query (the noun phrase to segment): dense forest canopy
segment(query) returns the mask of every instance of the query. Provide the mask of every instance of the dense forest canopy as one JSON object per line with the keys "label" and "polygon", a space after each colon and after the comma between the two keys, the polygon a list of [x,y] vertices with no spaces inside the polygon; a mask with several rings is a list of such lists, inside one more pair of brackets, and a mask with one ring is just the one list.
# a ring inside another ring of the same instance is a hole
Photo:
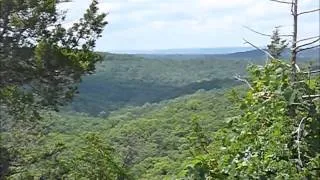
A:
{"label": "dense forest canopy", "polygon": [[[270,35],[259,33],[270,38],[270,42],[264,49],[244,40],[256,50],[226,54],[115,54],[95,51],[96,43],[101,36],[106,25],[106,14],[100,12],[98,0],[93,0],[81,18],[69,27],[65,26],[66,12],[60,11],[57,5],[69,1],[45,0],[0,0],[0,121],[0,179],[95,179],[99,180],[152,179],[318,179],[320,175],[320,62],[319,35],[303,39],[297,33],[298,17],[305,14],[318,12],[319,9],[298,12],[298,0],[274,2],[290,5],[294,23],[293,35],[283,35],[277,26]],[[290,41],[282,37],[291,37]]]}
{"label": "dense forest canopy", "polygon": [[[178,97],[187,94],[191,94],[201,89],[205,90],[218,89],[226,89],[242,83],[233,78],[233,74],[246,75],[246,67],[250,64],[257,64],[261,65],[265,63],[266,55],[257,50],[233,54],[217,55],[146,55],[104,54],[104,61],[98,63],[94,74],[84,77],[82,82],[79,86],[79,93],[74,99],[71,105],[64,110],[82,112],[97,116],[101,112],[107,114],[111,111],[116,110],[120,107],[129,106],[141,106],[146,103],[153,103]],[[312,68],[316,68],[317,50],[310,50],[301,54],[298,59],[306,66],[313,62]],[[288,61],[287,50],[283,53],[284,61]]]}

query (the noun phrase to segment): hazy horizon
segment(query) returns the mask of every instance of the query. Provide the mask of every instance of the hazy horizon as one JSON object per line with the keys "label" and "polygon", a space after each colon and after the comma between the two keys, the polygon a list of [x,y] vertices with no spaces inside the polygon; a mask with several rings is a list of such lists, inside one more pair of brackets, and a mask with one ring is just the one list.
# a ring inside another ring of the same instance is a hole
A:
{"label": "hazy horizon", "polygon": [[[230,1],[210,0],[165,0],[161,1],[151,0],[99,0],[99,7],[101,12],[109,13],[107,19],[109,23],[103,33],[97,44],[96,50],[101,51],[153,50],[170,49],[202,48],[233,47],[245,46],[243,37],[258,46],[265,46],[269,41],[269,37],[261,36],[248,30],[243,26],[247,26],[263,33],[271,34],[275,26],[281,25],[280,32],[287,34],[292,32],[292,19],[290,11],[290,7],[286,4],[281,4],[267,0],[234,0]],[[81,15],[90,4],[90,0],[74,0],[71,2],[59,4],[59,9],[68,11],[66,26],[69,26],[79,19]],[[299,21],[299,30],[300,38],[308,37],[316,34],[320,31],[319,26],[319,15],[316,13],[302,15]],[[319,7],[319,1],[315,0],[303,0],[299,6],[299,11],[305,11]]]}
{"label": "hazy horizon", "polygon": [[[203,54],[221,54],[230,53],[247,51],[254,50],[254,48],[249,46],[228,46],[226,47],[199,47],[181,48],[153,49],[127,49],[119,50],[113,49],[107,50],[107,52],[114,53],[136,54],[142,53],[151,54],[159,53],[162,54],[173,54],[178,52],[182,52],[184,54],[192,54],[192,52],[199,51],[211,51]],[[216,52],[217,53],[212,53],[212,52]]]}

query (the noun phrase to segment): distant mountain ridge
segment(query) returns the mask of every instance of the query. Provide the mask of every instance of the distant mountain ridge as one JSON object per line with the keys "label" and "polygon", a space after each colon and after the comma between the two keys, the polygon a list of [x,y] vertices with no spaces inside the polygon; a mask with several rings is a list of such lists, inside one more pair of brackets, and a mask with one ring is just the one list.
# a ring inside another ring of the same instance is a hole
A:
{"label": "distant mountain ridge", "polygon": [[121,50],[111,51],[111,53],[113,53],[120,54],[118,53],[125,54],[155,54],[164,55],[169,54],[167,55],[174,54],[226,54],[240,52],[252,50],[254,49],[251,47],[220,47],[218,48],[184,48],[170,49],[166,49],[146,50]]}
{"label": "distant mountain ridge", "polygon": [[[254,49],[250,47],[223,47],[221,48],[194,48],[178,49],[156,50],[136,50],[124,51],[110,52],[116,54],[131,54],[138,55],[146,57],[161,56],[167,56],[169,57],[178,55],[181,56],[189,56],[208,55],[223,59],[253,59],[251,60],[258,59],[266,59],[266,54],[260,50]],[[298,58],[304,59],[308,59],[319,60],[320,58],[320,48],[313,48],[315,49],[310,49],[302,52],[298,54]],[[283,51],[282,58],[288,59],[290,56],[290,49],[288,48]]]}
{"label": "distant mountain ridge", "polygon": [[[238,58],[255,59],[266,58],[267,56],[265,53],[260,50],[254,49],[256,50],[253,50],[241,52],[230,53],[230,54],[217,55],[217,57],[230,58]],[[298,54],[298,58],[303,59],[315,60],[315,59],[319,60],[320,56],[320,48],[313,48],[315,49],[310,49],[302,52]],[[283,51],[282,56],[284,59],[288,59],[290,56],[290,49],[288,48]]]}
{"label": "distant mountain ridge", "polygon": [[[188,60],[192,59],[195,60],[204,59],[227,60],[239,60],[260,61],[264,61],[267,59],[267,55],[263,52],[260,50],[255,49],[253,50],[243,51],[231,53],[219,54],[199,54],[201,53],[185,54],[182,53],[178,54],[131,54],[134,56],[138,56],[143,57],[149,59],[160,59],[158,58],[169,60],[177,59],[182,60]],[[320,64],[320,48],[313,48],[315,49],[310,49],[302,52],[298,54],[298,60],[302,60],[304,62],[308,61],[317,62],[317,64]],[[282,59],[289,60],[290,58],[290,48],[286,48],[282,54],[281,60]]]}

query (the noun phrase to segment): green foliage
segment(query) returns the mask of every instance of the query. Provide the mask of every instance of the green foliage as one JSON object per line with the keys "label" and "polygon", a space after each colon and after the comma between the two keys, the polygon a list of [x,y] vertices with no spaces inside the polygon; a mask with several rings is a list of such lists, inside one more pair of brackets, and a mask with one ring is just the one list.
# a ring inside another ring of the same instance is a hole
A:
{"label": "green foliage", "polygon": [[56,8],[56,1],[52,0],[34,1],[36,0],[24,1],[13,1],[5,0],[0,2],[2,23],[0,36],[2,50],[0,54],[1,64],[1,87],[12,86],[24,87],[19,89],[23,93],[32,92],[39,104],[46,106],[55,106],[63,104],[65,100],[70,100],[75,91],[74,83],[79,82],[81,75],[85,74],[94,70],[95,63],[101,59],[100,56],[92,52],[96,39],[100,37],[103,29],[106,24],[104,20],[105,14],[98,14],[97,1],[93,1],[90,7],[81,19],[79,23],[74,23],[72,27],[67,29],[61,25],[65,17]]}
{"label": "green foliage", "polygon": [[57,110],[62,105],[71,100],[77,89],[76,84],[80,82],[82,75],[90,73],[95,69],[95,63],[101,60],[101,56],[93,52],[96,40],[100,37],[103,29],[107,23],[104,20],[106,14],[100,14],[97,7],[98,1],[94,0],[82,18],[70,28],[64,28],[62,25],[65,19],[65,14],[57,9],[57,3],[62,1],[50,0],[0,0],[0,7],[0,77],[0,102],[1,110],[0,114],[1,126],[1,149],[5,149],[10,155],[9,159],[10,163],[6,170],[9,176],[16,174],[21,174],[31,161],[28,157],[31,149],[38,143],[40,143],[38,139],[42,132],[42,120],[40,110],[51,109]]}
{"label": "green foliage", "polygon": [[[93,179],[100,175],[112,179],[123,177],[137,179],[177,179],[185,177],[189,179],[203,179],[207,178],[220,179],[258,179],[318,177],[319,141],[317,134],[319,134],[319,104],[299,98],[303,95],[316,93],[319,89],[317,77],[302,82],[306,77],[302,74],[298,75],[299,84],[292,85],[290,78],[291,71],[289,65],[280,61],[273,61],[263,67],[254,65],[249,68],[249,80],[253,88],[249,90],[239,87],[229,91],[199,91],[194,94],[167,101],[163,101],[157,104],[146,104],[140,107],[127,107],[111,113],[105,118],[96,118],[83,114],[45,114],[48,133],[44,146],[49,146],[63,140],[65,148],[56,157],[57,161],[41,158],[33,163],[30,175],[40,174],[45,177],[60,177]],[[99,137],[94,135],[85,141],[78,136],[88,132],[99,132]],[[297,129],[302,119],[308,116],[302,123],[304,128],[300,133],[300,141],[297,141]],[[45,168],[38,167],[51,167],[52,171],[48,172]],[[290,115],[292,107],[295,112],[295,116]],[[306,111],[305,107],[313,108],[313,111]],[[298,154],[299,150],[302,167],[299,163]]]}
{"label": "green foliage", "polygon": [[[45,136],[31,146],[25,146],[25,161],[29,163],[11,177],[24,177],[54,179],[60,178],[73,179],[167,179],[200,179],[211,178],[216,179],[285,178],[316,177],[319,164],[318,141],[317,137],[319,125],[313,119],[318,117],[320,106],[315,104],[315,113],[303,121],[304,131],[309,127],[315,128],[311,132],[301,131],[301,139],[300,149],[304,167],[299,167],[296,142],[297,134],[292,134],[306,115],[303,109],[304,105],[300,105],[296,103],[311,103],[298,97],[307,94],[312,94],[319,90],[317,77],[301,82],[292,88],[290,66],[283,62],[273,61],[264,67],[253,65],[249,68],[249,80],[254,90],[247,91],[244,87],[238,87],[230,91],[220,90],[198,91],[194,94],[155,103],[147,103],[140,107],[127,106],[101,117],[91,117],[83,113],[79,114],[56,113],[42,112],[41,116],[45,117],[41,122]],[[296,116],[290,116],[289,109],[295,107]],[[306,78],[301,73],[299,81]],[[89,134],[86,139],[82,139],[83,134]],[[313,148],[308,148],[311,143]],[[93,132],[100,134],[95,136]]]}
{"label": "green foliage", "polygon": [[[156,104],[149,104],[139,107],[129,107],[113,112],[106,118],[91,117],[84,114],[69,114],[47,113],[41,115],[45,117],[45,132],[49,132],[43,139],[43,144],[35,146],[34,151],[41,155],[40,148],[45,152],[49,151],[48,147],[52,147],[62,141],[65,147],[61,152],[55,154],[55,158],[40,158],[34,161],[32,166],[28,166],[29,170],[29,174],[39,178],[39,174],[47,178],[54,177],[67,177],[71,178],[78,177],[86,177],[91,180],[96,173],[100,171],[106,172],[113,177],[123,177],[137,179],[169,179],[181,177],[180,172],[185,168],[184,160],[189,158],[196,152],[202,154],[195,149],[201,147],[202,139],[197,139],[197,134],[203,134],[208,137],[212,136],[215,131],[225,126],[224,118],[235,116],[238,112],[236,108],[224,97],[225,92],[207,91],[200,91],[194,94],[163,102]],[[83,134],[91,134],[91,132],[98,132],[99,136],[97,141],[91,138],[84,140],[81,138]],[[200,133],[194,133],[193,129],[198,129]],[[105,153],[99,153],[101,148]],[[99,163],[104,164],[100,166]]]}
{"label": "green foliage", "polygon": [[78,137],[73,134],[72,136],[64,134],[51,133],[44,137],[38,140],[42,141],[34,146],[25,148],[23,159],[23,166],[18,168],[11,169],[11,175],[6,177],[9,179],[40,179],[38,178],[47,179],[99,179],[103,180],[108,179],[130,179],[125,170],[122,166],[114,149],[103,140],[101,136],[95,133],[83,133]]}
{"label": "green foliage", "polygon": [[[223,90],[238,84],[229,77],[236,73],[245,74],[244,67],[255,57],[260,57],[256,63],[261,63],[264,57],[253,51],[249,57],[244,53],[237,53],[229,55],[152,56],[144,55],[138,56],[105,54],[93,52],[96,40],[100,37],[106,23],[104,19],[106,15],[98,13],[97,1],[93,0],[89,8],[81,19],[69,28],[62,27],[66,14],[58,11],[55,5],[63,1],[51,0],[0,0],[0,99],[1,115],[0,179],[176,179],[180,178],[199,179],[300,179],[305,178],[314,179],[320,176],[319,101],[311,99],[308,95],[317,93],[320,87],[318,78],[310,77],[306,80],[305,74],[297,74],[297,83],[290,80],[290,66],[283,62],[275,60],[265,66],[251,66],[249,80],[254,88],[243,95],[243,88],[239,88],[227,93]],[[97,66],[97,74],[85,77],[79,89],[84,94],[73,102],[73,110],[95,114],[101,112],[99,117],[91,117],[85,114],[59,114],[51,111],[72,100],[83,75],[92,74]],[[285,42],[279,39],[278,31],[275,31],[269,50],[276,58],[284,49]],[[102,58],[104,54],[106,60],[97,65]],[[212,91],[197,91],[201,89]]]}
{"label": "green foliage", "polygon": [[297,82],[292,82],[290,78],[291,70],[290,65],[279,61],[275,60],[263,67],[257,66],[252,66],[249,68],[250,76],[250,81],[253,89],[248,91],[246,96],[238,103],[243,112],[241,117],[234,119],[229,122],[229,127],[219,130],[213,137],[213,143],[208,146],[209,151],[209,155],[194,165],[193,171],[198,172],[199,166],[203,169],[206,169],[206,177],[216,178],[241,179],[301,179],[306,177],[310,179],[318,178],[320,165],[314,162],[319,162],[320,147],[319,145],[320,123],[319,101],[315,100],[302,98],[303,95],[314,94],[317,90],[308,86],[308,82],[303,74],[298,74]]}
{"label": "green foliage", "polygon": [[[68,110],[72,110],[78,112],[84,112],[93,115],[97,115],[104,110],[106,116],[111,112],[127,106],[141,106],[147,103],[156,103],[188,94],[192,94],[201,89],[207,90],[216,89],[222,90],[239,84],[240,83],[232,78],[232,74],[246,74],[245,69],[250,60],[223,59],[219,59],[214,56],[203,56],[196,57],[190,56],[166,57],[158,56],[144,57],[137,55],[123,55],[105,54],[105,60],[97,65],[97,71],[93,75],[84,77],[82,82],[79,87],[80,94],[75,98]],[[254,61],[261,64],[264,61]]]}
{"label": "green foliage", "polygon": [[126,173],[123,168],[119,165],[120,163],[115,159],[116,157],[114,152],[115,150],[109,146],[105,144],[105,142],[95,134],[90,134],[86,136],[86,146],[81,148],[80,153],[77,157],[70,162],[69,166],[73,167],[73,171],[69,172],[69,178],[80,179],[95,179],[99,180],[128,179]]}
{"label": "green foliage", "polygon": [[203,130],[198,121],[198,118],[196,117],[195,116],[192,120],[192,132],[190,136],[188,137],[191,145],[194,148],[192,153],[194,157],[195,156],[202,153],[208,153],[207,148],[207,147],[210,143],[210,139],[205,135],[205,131],[204,133]]}
{"label": "green foliage", "polygon": [[287,48],[288,44],[286,41],[287,40],[281,40],[279,32],[279,27],[276,27],[271,37],[271,42],[268,46],[267,44],[268,52],[276,59],[280,59],[285,49]]}
{"label": "green foliage", "polygon": [[[264,64],[266,56],[259,51],[259,58],[249,52],[245,52],[226,55],[135,55],[100,53],[104,55],[104,61],[98,63],[96,67],[96,73],[89,76],[85,76],[80,84],[79,89],[80,94],[75,97],[73,103],[64,111],[69,111],[84,112],[94,116],[100,115],[107,116],[111,112],[129,106],[141,106],[147,103],[156,103],[188,94],[194,93],[200,89],[208,90],[215,89],[228,89],[241,83],[231,77],[236,74],[247,75],[246,68],[248,64]],[[317,53],[313,53],[312,57],[316,57]],[[303,56],[310,57],[307,55],[303,54]]]}

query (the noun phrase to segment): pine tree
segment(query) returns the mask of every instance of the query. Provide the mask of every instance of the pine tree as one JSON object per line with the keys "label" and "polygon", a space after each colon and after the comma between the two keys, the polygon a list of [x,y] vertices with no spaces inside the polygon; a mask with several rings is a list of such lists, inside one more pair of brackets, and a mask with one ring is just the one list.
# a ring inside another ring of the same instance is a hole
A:
{"label": "pine tree", "polygon": [[279,27],[276,27],[271,37],[271,42],[268,46],[267,44],[268,52],[276,59],[282,58],[281,57],[281,55],[287,47],[288,45],[289,44],[285,41],[287,40],[283,40],[280,38]]}
{"label": "pine tree", "polygon": [[104,26],[108,23],[105,21],[106,13],[98,13],[98,0],[93,0],[90,6],[80,20],[69,28],[64,28],[65,20],[65,13],[57,9],[57,3],[68,2],[65,0],[0,0],[0,142],[0,153],[5,152],[10,156],[4,162],[1,157],[0,168],[0,177],[5,173],[10,176],[13,173],[21,173],[29,167],[26,165],[32,162],[29,152],[29,147],[38,142],[39,137],[43,128],[40,127],[41,113],[42,109],[58,110],[58,107],[71,100],[77,90],[77,85],[81,80],[82,76],[93,72],[95,68],[95,64],[103,58],[94,51],[96,40],[101,37]]}

